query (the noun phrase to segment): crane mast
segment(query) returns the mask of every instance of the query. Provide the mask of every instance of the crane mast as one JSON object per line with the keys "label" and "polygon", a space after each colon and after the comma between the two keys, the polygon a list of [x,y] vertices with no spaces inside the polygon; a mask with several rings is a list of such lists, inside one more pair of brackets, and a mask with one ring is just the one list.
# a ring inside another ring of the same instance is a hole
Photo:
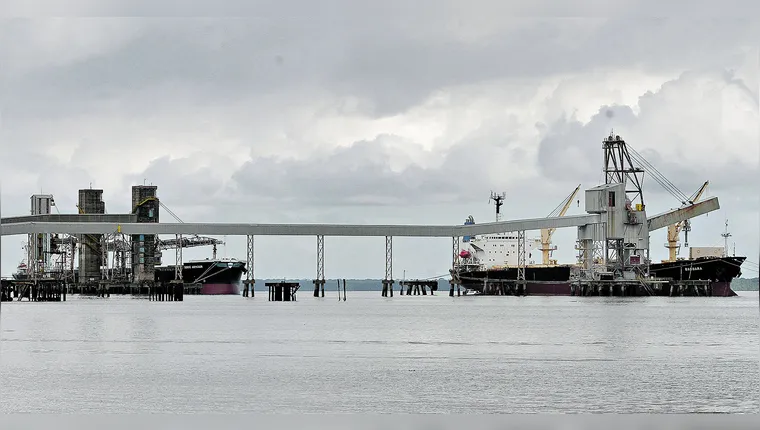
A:
{"label": "crane mast", "polygon": [[[545,265],[556,265],[558,261],[550,259],[550,252],[557,249],[556,245],[552,247],[551,238],[556,228],[551,228],[549,229],[541,229],[541,238],[542,264]],[[548,215],[549,217],[554,216],[561,217],[566,214],[571,204],[581,187],[580,183],[576,188],[561,204],[561,208],[557,215],[553,215],[556,210]]]}
{"label": "crane mast", "polygon": [[[667,227],[667,242],[665,246],[669,252],[668,260],[663,260],[663,262],[673,262],[677,260],[677,255],[680,248],[679,241],[679,235],[682,230],[684,231],[685,239],[685,246],[688,246],[688,232],[691,230],[689,220],[687,220],[674,224],[672,224]],[[709,184],[707,180],[691,197],[687,203],[692,204],[698,202]]]}

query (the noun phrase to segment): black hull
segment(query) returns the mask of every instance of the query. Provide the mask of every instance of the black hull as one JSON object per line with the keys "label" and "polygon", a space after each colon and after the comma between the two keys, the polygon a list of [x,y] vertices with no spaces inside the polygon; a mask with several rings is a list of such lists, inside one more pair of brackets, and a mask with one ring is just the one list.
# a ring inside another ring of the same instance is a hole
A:
{"label": "black hull", "polygon": [[[573,269],[572,265],[559,265],[555,266],[526,266],[525,275],[526,280],[525,293],[533,295],[570,295],[570,276]],[[517,279],[517,267],[512,267],[487,270],[462,270],[457,274],[463,287],[480,293],[484,293],[488,283],[514,283]]]}
{"label": "black hull", "polygon": [[[242,276],[246,271],[244,262],[231,262],[208,260],[209,261],[189,262],[183,263],[182,277],[184,282],[188,283],[215,284],[237,284],[242,280]],[[155,282],[169,282],[175,279],[175,265],[168,266],[159,266],[155,267]],[[231,268],[228,264],[232,264]]]}
{"label": "black hull", "polygon": [[674,262],[656,263],[650,264],[650,273],[654,276],[662,278],[671,278],[677,281],[684,280],[703,280],[717,282],[731,282],[733,279],[741,276],[741,266],[747,257],[701,257],[696,259],[680,260]]}
{"label": "black hull", "polygon": [[[517,279],[517,267],[506,267],[504,268],[485,270],[477,270],[464,272],[460,272],[460,277],[462,281],[462,285],[477,284],[482,284],[486,279],[492,281],[513,281]],[[569,282],[572,266],[568,265],[559,265],[555,266],[532,267],[528,265],[525,269],[525,275],[526,281],[553,282]]]}
{"label": "black hull", "polygon": [[[183,281],[187,283],[193,283],[200,279],[200,283],[205,284],[238,284],[242,279],[242,275],[247,272],[244,262],[238,261],[230,262],[217,260],[205,260],[197,262],[187,262],[183,264],[183,269],[182,273]],[[175,279],[174,269],[174,265],[169,266],[156,266],[154,280],[157,282],[169,282]],[[15,281],[24,281],[33,279],[27,273],[14,273],[12,276]],[[73,282],[78,284],[78,269],[74,269],[73,274]],[[232,267],[228,267],[231,262]],[[131,272],[128,268],[127,272]]]}
{"label": "black hull", "polygon": [[[702,257],[697,259],[681,260],[674,262],[650,264],[650,275],[659,278],[671,278],[675,283],[686,281],[709,281],[708,287],[709,295],[726,297],[738,295],[730,288],[731,280],[742,275],[740,268],[746,257]],[[526,279],[525,294],[532,295],[576,295],[570,281],[573,265],[560,265],[558,266],[527,266],[525,270]],[[462,287],[478,292],[484,292],[487,282],[501,282],[514,283],[517,279],[517,267],[486,270],[461,270],[458,274]],[[667,293],[663,289],[662,294]]]}

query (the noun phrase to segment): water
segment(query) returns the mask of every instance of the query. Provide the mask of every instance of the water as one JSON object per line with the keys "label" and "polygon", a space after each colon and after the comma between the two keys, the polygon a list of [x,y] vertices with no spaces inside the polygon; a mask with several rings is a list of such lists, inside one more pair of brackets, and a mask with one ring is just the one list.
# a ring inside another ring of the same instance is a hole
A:
{"label": "water", "polygon": [[736,298],[474,297],[451,298],[446,295],[382,298],[379,292],[349,292],[348,301],[339,303],[333,291],[320,300],[303,291],[296,302],[270,302],[258,291],[256,298],[187,296],[184,302],[170,303],[120,297],[104,299],[70,297],[66,303],[3,303],[0,326],[0,407],[1,411],[58,413],[233,412],[319,413],[370,412],[382,413],[455,412],[756,412],[760,409],[759,390],[758,293],[749,291]]}

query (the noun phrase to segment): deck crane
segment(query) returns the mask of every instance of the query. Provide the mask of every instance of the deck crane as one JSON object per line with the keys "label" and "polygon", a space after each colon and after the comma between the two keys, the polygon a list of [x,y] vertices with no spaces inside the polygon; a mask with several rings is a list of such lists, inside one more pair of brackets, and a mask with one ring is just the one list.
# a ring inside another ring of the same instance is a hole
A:
{"label": "deck crane", "polygon": [[[680,249],[680,245],[678,244],[680,231],[684,231],[684,243],[688,248],[688,232],[691,230],[689,220],[687,220],[674,224],[669,225],[667,228],[667,243],[665,246],[669,251],[669,258],[662,262],[672,262],[677,260],[677,254]],[[707,180],[689,199],[687,203],[690,204],[694,204],[699,200],[709,184]]]}
{"label": "deck crane", "polygon": [[[558,261],[550,259],[550,252],[557,249],[557,247],[551,245],[551,238],[556,228],[551,228],[549,229],[541,229],[541,241],[542,261],[542,265],[556,265]],[[548,217],[561,217],[565,215],[574,199],[581,187],[580,183],[573,192],[567,197],[563,201],[553,212],[548,215]]]}

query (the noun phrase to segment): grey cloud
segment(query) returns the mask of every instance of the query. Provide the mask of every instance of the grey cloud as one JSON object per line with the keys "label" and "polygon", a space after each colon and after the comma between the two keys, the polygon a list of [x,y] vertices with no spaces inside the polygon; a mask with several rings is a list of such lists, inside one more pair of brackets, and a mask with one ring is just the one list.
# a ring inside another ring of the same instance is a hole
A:
{"label": "grey cloud", "polygon": [[[486,200],[490,188],[526,189],[527,185],[510,182],[510,169],[519,166],[531,167],[533,161],[517,138],[509,133],[509,120],[498,125],[487,125],[454,145],[446,151],[440,164],[428,168],[414,162],[397,173],[389,168],[392,163],[391,148],[398,143],[414,145],[397,136],[382,135],[371,141],[359,141],[346,148],[339,148],[328,154],[303,160],[281,160],[258,158],[247,163],[232,177],[241,200],[260,202],[298,203],[308,207],[395,206],[402,208],[430,204],[470,204]],[[540,183],[537,188],[551,188],[554,184]],[[530,194],[524,194],[526,201],[530,201]],[[562,187],[560,194],[568,194]],[[561,182],[569,180],[565,176]]]}
{"label": "grey cloud", "polygon": [[165,0],[159,4],[148,0],[72,0],[63,7],[49,0],[27,0],[8,8],[21,16],[30,12],[27,8],[32,8],[35,14],[48,13],[54,16],[129,16],[152,17],[219,17],[240,16],[264,18],[280,18],[286,16],[326,17],[349,15],[357,18],[366,19],[391,14],[429,14],[473,15],[524,16],[577,17],[600,16],[683,16],[694,17],[725,16],[729,17],[742,16],[742,12],[756,5],[752,0],[725,0],[718,6],[709,2],[663,2],[652,0],[627,1],[623,0],[611,1],[591,0],[575,1],[569,0],[559,4],[549,0],[516,1],[507,3],[493,0],[473,0],[463,3],[453,0],[420,0],[413,2],[402,0],[388,0],[373,4],[359,3],[349,0],[327,0],[317,3],[307,1],[286,3],[273,0],[221,0],[210,2],[189,4],[180,0]]}
{"label": "grey cloud", "polygon": [[130,200],[130,189],[132,185],[139,185],[145,183],[158,186],[159,197],[169,206],[212,206],[215,201],[224,200],[225,184],[218,174],[228,168],[229,160],[222,158],[213,161],[209,167],[198,167],[199,160],[194,157],[181,158],[172,160],[168,157],[161,157],[151,162],[148,168],[139,175],[127,175],[124,179],[122,190],[125,202]]}
{"label": "grey cloud", "polygon": [[[3,193],[14,192],[20,188],[29,193],[37,192],[41,189],[46,192],[62,186],[75,186],[81,183],[84,187],[94,180],[86,171],[78,167],[61,162],[38,148],[29,142],[11,140],[13,136],[3,133],[3,146],[7,148],[0,159],[0,171],[2,171]],[[31,184],[23,180],[22,175],[32,175],[34,179]]]}
{"label": "grey cloud", "polygon": [[396,136],[380,136],[372,141],[359,141],[347,148],[340,148],[329,154],[305,160],[292,160],[256,159],[245,164],[233,177],[242,195],[251,198],[275,199],[286,202],[299,201],[308,205],[390,205],[432,201],[452,201],[461,197],[462,179],[455,168],[460,162],[466,165],[467,159],[453,159],[449,156],[441,168],[427,169],[414,164],[397,173],[390,170],[390,157],[385,146],[386,142],[401,139]]}
{"label": "grey cloud", "polygon": [[[646,143],[639,140],[653,139],[657,142],[677,144],[687,155],[692,144],[680,134],[680,127],[693,127],[692,121],[699,120],[689,112],[680,111],[684,106],[685,94],[691,91],[704,91],[697,105],[685,107],[698,111],[720,108],[715,106],[720,103],[720,88],[711,94],[696,83],[705,76],[723,78],[726,84],[737,86],[743,91],[757,115],[756,99],[745,83],[737,83],[730,73],[704,75],[692,73],[685,73],[679,78],[664,84],[660,90],[642,95],[639,101],[640,114],[635,114],[630,106],[602,106],[587,124],[583,124],[573,119],[562,119],[549,125],[541,124],[543,136],[539,144],[538,162],[542,172],[548,177],[559,180],[561,176],[569,175],[580,178],[584,182],[603,183],[601,141],[613,130],[626,140],[628,144],[686,196],[690,196],[705,180],[710,180],[712,191],[720,197],[730,199],[745,192],[749,184],[757,183],[760,178],[757,160],[737,156],[725,162],[716,162],[708,166],[687,164],[677,158],[663,156],[660,151],[651,148],[639,149]],[[659,202],[670,202],[677,207],[677,201],[653,178],[651,170],[645,166],[639,166],[645,168],[645,195],[652,196]],[[720,114],[715,114],[699,126],[707,139],[722,128]],[[718,141],[705,140],[693,143],[713,145],[713,150],[720,151],[722,143]],[[748,137],[758,138],[756,129],[747,129]],[[753,197],[743,202],[753,207],[758,204]],[[672,126],[663,128],[662,121],[668,121]]]}
{"label": "grey cloud", "polygon": [[410,108],[439,88],[508,77],[535,78],[550,75],[588,71],[600,68],[638,68],[655,71],[690,68],[703,64],[706,58],[723,65],[735,59],[734,47],[755,44],[757,31],[749,20],[639,19],[622,18],[561,20],[517,18],[505,19],[482,40],[474,42],[462,39],[461,28],[474,25],[441,13],[432,13],[422,22],[413,15],[392,15],[386,11],[372,20],[354,19],[362,14],[352,7],[329,18],[294,17],[270,21],[259,19],[187,19],[143,21],[130,20],[141,27],[140,34],[109,52],[98,52],[74,62],[43,68],[11,78],[5,87],[6,115],[13,117],[56,116],[66,107],[66,115],[112,107],[112,100],[122,100],[115,108],[145,109],[129,103],[130,98],[141,97],[136,103],[171,104],[171,100],[150,99],[150,93],[163,86],[176,87],[187,103],[204,104],[263,97],[267,94],[321,88],[339,96],[358,96],[368,100],[365,113],[376,116],[392,115]]}
{"label": "grey cloud", "polygon": [[557,180],[569,177],[574,177],[585,183],[603,183],[601,142],[603,138],[609,135],[612,127],[628,127],[636,121],[633,110],[627,106],[603,106],[588,124],[583,124],[574,119],[564,118],[548,126],[541,124],[545,134],[539,144],[538,155],[538,162],[544,176]]}

